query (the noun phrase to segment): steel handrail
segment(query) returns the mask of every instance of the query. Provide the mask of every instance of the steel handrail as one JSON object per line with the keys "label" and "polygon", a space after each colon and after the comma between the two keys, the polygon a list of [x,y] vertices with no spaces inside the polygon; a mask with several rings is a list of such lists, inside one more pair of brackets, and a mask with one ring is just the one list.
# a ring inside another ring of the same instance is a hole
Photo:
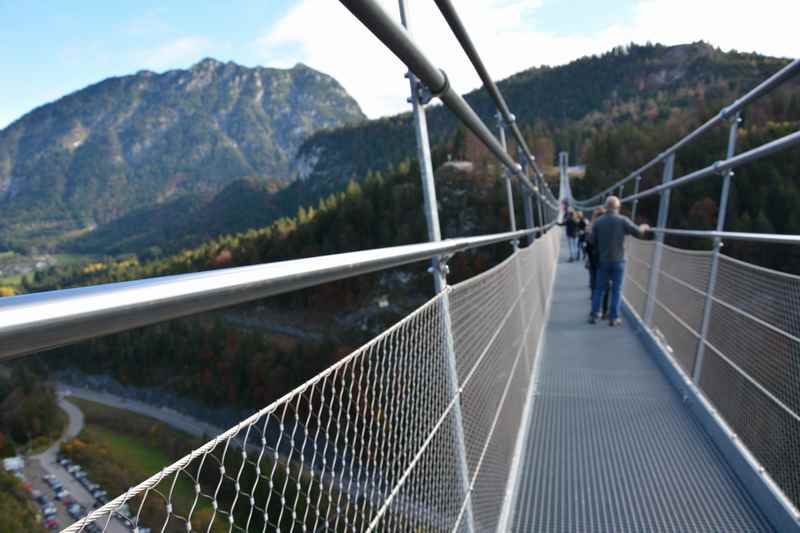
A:
{"label": "steel handrail", "polygon": [[737,240],[757,242],[795,244],[800,244],[800,235],[776,234],[753,233],[741,232],[732,232],[709,230],[689,230],[666,228],[651,228],[652,233],[662,233],[666,235],[672,235],[694,237],[703,237],[723,240]]}
{"label": "steel handrail", "polygon": [[[375,0],[339,0],[343,5],[357,18],[406,65],[421,82],[430,90],[433,97],[438,97],[478,138],[505,166],[511,174],[517,176],[530,191],[539,194],[538,189],[525,174],[521,166],[510,157],[497,139],[469,105],[451,86],[444,72],[436,67],[416,44],[406,30],[389,16]],[[549,199],[542,198],[549,203]]]}
{"label": "steel handrail", "polygon": [[753,101],[767,93],[779,85],[800,73],[800,59],[795,59],[780,70],[728,106],[721,109],[719,113],[709,119],[703,124],[685,136],[666,150],[647,163],[624,178],[616,182],[599,193],[585,200],[580,201],[580,203],[590,203],[617,189],[655,165],[661,162],[700,135],[723,120],[732,116]]}
{"label": "steel handrail", "polygon": [[196,273],[177,275],[0,298],[0,359],[23,355],[96,337],[202,312],[230,306],[342,279],[444,256],[496,243],[519,240],[535,232],[549,229],[553,223],[537,228],[487,235],[337,254]]}
{"label": "steel handrail", "polygon": [[536,163],[535,157],[527,145],[517,124],[515,116],[511,112],[502,94],[494,81],[489,74],[483,62],[454,6],[450,0],[435,0],[436,4],[450,27],[483,83],[484,87],[494,101],[505,122],[510,128],[518,144],[522,149],[528,161],[532,166],[538,177],[543,177],[543,173]]}
{"label": "steel handrail", "polygon": [[624,203],[645,198],[711,175],[721,175],[729,170],[800,143],[800,130],[727,159],[718,161],[704,168],[674,179],[668,183],[664,183],[620,199]]}

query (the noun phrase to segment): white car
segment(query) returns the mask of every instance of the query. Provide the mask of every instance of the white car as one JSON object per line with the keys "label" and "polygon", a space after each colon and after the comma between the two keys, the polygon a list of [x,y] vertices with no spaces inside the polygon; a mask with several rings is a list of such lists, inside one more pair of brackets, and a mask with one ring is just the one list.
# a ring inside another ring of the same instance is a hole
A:
{"label": "white car", "polygon": [[55,497],[60,500],[64,500],[70,497],[70,492],[65,489],[61,489],[55,493]]}

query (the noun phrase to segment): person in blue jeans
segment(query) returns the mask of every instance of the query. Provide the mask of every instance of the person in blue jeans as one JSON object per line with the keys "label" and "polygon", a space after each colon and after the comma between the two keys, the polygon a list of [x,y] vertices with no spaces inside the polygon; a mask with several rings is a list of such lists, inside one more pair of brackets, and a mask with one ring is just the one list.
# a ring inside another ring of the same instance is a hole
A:
{"label": "person in blue jeans", "polygon": [[579,230],[578,223],[578,217],[575,211],[569,208],[561,225],[565,226],[565,228],[569,252],[569,262],[578,261],[580,253],[578,247],[578,234]]}
{"label": "person in blue jeans", "polygon": [[589,237],[590,244],[596,248],[598,256],[597,277],[592,297],[592,305],[589,321],[593,325],[600,316],[599,311],[605,287],[610,283],[611,291],[611,299],[608,317],[610,326],[617,326],[621,324],[619,316],[621,293],[625,268],[625,251],[624,244],[626,235],[632,235],[641,239],[650,231],[650,226],[644,224],[637,227],[629,218],[619,214],[620,204],[619,198],[615,196],[609,196],[605,202],[606,213],[598,218],[592,227]]}

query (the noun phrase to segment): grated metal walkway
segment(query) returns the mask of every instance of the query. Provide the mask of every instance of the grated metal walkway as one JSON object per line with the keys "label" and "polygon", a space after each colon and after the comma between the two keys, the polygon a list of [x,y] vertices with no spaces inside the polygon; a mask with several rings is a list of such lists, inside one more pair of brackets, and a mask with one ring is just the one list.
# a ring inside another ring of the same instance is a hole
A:
{"label": "grated metal walkway", "polygon": [[610,328],[606,323],[586,324],[589,306],[588,274],[581,263],[568,263],[562,252],[534,395],[528,436],[512,524],[514,532],[580,533],[707,532],[758,532],[773,531],[706,434],[688,412],[677,394],[627,323],[623,328]]}

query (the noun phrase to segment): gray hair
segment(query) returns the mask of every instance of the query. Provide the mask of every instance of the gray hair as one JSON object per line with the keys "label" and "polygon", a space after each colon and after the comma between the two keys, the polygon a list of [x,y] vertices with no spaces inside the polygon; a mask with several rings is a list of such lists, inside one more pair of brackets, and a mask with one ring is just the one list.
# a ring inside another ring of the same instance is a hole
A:
{"label": "gray hair", "polygon": [[605,204],[606,209],[611,210],[615,210],[615,211],[620,209],[620,200],[617,196],[611,195],[606,199]]}

